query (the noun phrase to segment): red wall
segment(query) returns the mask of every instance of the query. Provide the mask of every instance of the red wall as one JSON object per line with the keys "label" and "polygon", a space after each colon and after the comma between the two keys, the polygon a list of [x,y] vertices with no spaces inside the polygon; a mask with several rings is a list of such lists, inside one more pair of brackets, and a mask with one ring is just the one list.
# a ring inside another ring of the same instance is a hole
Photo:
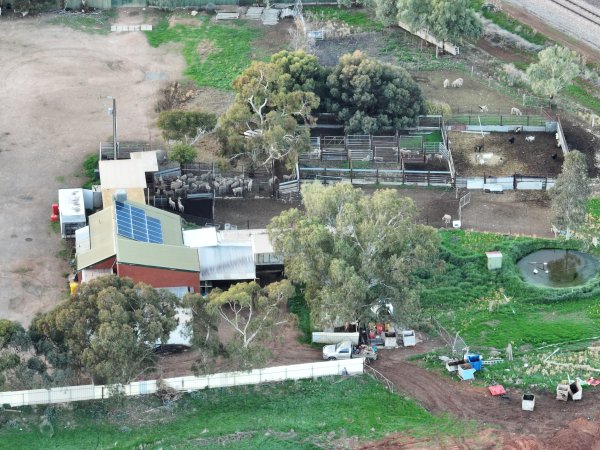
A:
{"label": "red wall", "polygon": [[122,264],[117,262],[117,274],[121,277],[130,277],[136,282],[143,282],[156,288],[185,286],[192,287],[195,293],[200,291],[199,272],[189,272],[166,269]]}
{"label": "red wall", "polygon": [[115,261],[115,257],[114,256],[91,266],[85,268],[88,269],[102,269],[111,268],[113,265]]}

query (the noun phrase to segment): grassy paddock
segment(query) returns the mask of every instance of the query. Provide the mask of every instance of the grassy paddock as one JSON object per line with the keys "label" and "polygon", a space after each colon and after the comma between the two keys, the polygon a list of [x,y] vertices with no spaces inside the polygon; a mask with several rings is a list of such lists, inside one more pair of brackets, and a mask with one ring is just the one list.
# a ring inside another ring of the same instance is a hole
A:
{"label": "grassy paddock", "polygon": [[353,27],[363,31],[381,31],[384,27],[380,22],[372,18],[365,12],[352,9],[339,8],[330,6],[308,6],[303,8],[303,11],[307,13],[307,15],[317,20],[328,20],[337,21]]}
{"label": "grassy paddock", "polygon": [[[68,407],[22,408],[26,412],[3,418],[0,436],[5,448],[51,449],[110,448],[132,449],[145,448],[174,448],[189,449],[201,447],[250,448],[311,448],[334,445],[339,440],[352,436],[365,440],[380,439],[387,433],[400,432],[415,436],[458,436],[474,430],[473,426],[445,417],[435,417],[411,401],[389,392],[367,375],[343,379],[338,377],[309,381],[303,381],[225,389],[205,390],[187,394],[170,409],[164,409],[155,397],[146,397],[119,401],[75,403]],[[42,413],[51,420],[54,434],[51,438],[40,432],[40,417]]]}
{"label": "grassy paddock", "polygon": [[[422,305],[429,314],[437,318],[444,327],[460,334],[472,350],[481,351],[486,357],[492,349],[503,351],[510,342],[514,347],[515,361],[485,368],[476,378],[483,383],[495,381],[514,386],[552,389],[556,382],[566,377],[567,370],[541,363],[554,349],[554,345],[562,348],[557,357],[566,360],[579,360],[584,349],[600,335],[600,283],[598,277],[579,287],[564,289],[539,288],[523,283],[516,262],[522,257],[541,248],[556,248],[579,249],[582,244],[577,241],[549,240],[504,236],[499,234],[468,232],[460,230],[445,230],[440,232],[442,243],[441,255],[444,263],[438,270],[421,274],[421,281],[424,287],[422,294]],[[484,251],[500,250],[503,255],[503,268],[493,272],[488,271]],[[435,353],[424,357],[426,364],[439,369],[439,362]],[[590,376],[585,370],[575,368],[568,372],[572,378]],[[590,211],[600,210],[600,202],[591,201]]]}
{"label": "grassy paddock", "polygon": [[[180,24],[170,27],[168,17],[162,19],[152,31],[145,32],[149,43],[153,48],[171,42],[180,44],[187,67],[184,73],[199,85],[224,89],[231,89],[231,82],[251,63],[252,42],[262,36],[262,30],[258,28],[253,28],[243,21],[232,21],[225,25],[210,23],[206,16],[198,16],[198,26],[184,25]],[[199,47],[203,42],[208,47],[212,47],[212,50],[201,56]]]}

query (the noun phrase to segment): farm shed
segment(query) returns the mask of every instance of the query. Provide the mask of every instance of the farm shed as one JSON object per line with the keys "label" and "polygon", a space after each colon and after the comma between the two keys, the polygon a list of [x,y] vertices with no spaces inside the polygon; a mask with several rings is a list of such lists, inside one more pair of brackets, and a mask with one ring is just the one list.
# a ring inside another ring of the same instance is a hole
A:
{"label": "farm shed", "polygon": [[157,288],[177,289],[181,292],[198,292],[200,283],[198,255],[196,251],[184,245],[182,233],[181,219],[177,215],[139,203],[124,199],[124,201],[115,201],[108,207],[90,217],[88,230],[78,234],[76,244],[76,260],[79,279],[83,281],[93,278],[107,269],[119,276],[132,278],[136,282],[143,282]]}
{"label": "farm shed", "polygon": [[146,203],[145,189],[147,188],[147,184],[146,173],[152,173],[158,171],[158,165],[156,157],[156,151],[140,152],[130,154],[130,159],[116,160],[103,160],[99,161],[100,186],[102,194],[103,206],[105,208],[111,206],[113,201],[114,195],[118,190],[124,190],[130,200],[142,203]]}
{"label": "farm shed", "polygon": [[59,189],[59,215],[61,234],[62,238],[74,238],[77,230],[86,226],[85,202],[84,199],[83,189]]}
{"label": "farm shed", "polygon": [[200,263],[200,274],[202,281],[221,281],[252,280],[256,279],[256,273],[252,248],[251,240],[224,242],[220,240],[214,227],[194,230],[187,230],[183,232],[185,246],[186,245],[197,250]]}

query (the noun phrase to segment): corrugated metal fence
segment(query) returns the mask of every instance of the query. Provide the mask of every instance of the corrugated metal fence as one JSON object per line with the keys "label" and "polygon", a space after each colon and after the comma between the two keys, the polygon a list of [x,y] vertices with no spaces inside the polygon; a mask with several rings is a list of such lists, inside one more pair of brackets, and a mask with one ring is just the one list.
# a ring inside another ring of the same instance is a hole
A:
{"label": "corrugated metal fence", "polygon": [[[178,391],[192,391],[211,388],[220,388],[247,385],[322,377],[326,376],[363,374],[364,368],[364,360],[360,358],[341,361],[328,361],[257,369],[246,372],[233,372],[213,374],[199,377],[191,376],[172,378],[162,380],[165,385]],[[89,385],[20,391],[0,392],[0,405],[9,405],[13,407],[28,405],[66,403],[75,401],[98,400],[109,398],[113,393],[118,392],[127,396],[135,396],[157,393],[158,380],[134,382],[126,385],[107,386],[103,385]]]}

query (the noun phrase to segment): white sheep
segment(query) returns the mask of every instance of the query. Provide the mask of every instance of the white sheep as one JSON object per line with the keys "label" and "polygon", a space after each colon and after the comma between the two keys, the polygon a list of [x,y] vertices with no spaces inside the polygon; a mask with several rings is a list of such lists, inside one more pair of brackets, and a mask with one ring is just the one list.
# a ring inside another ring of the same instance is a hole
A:
{"label": "white sheep", "polygon": [[291,180],[295,178],[294,177],[293,175],[283,175],[283,181],[286,182]]}
{"label": "white sheep", "polygon": [[526,135],[525,140],[529,142],[534,142],[535,140],[535,136],[527,136]]}
{"label": "white sheep", "polygon": [[443,87],[446,88],[448,88],[450,86],[450,82],[449,79],[445,79],[443,83]]}
{"label": "white sheep", "polygon": [[523,128],[522,126],[517,126],[514,131],[514,133],[522,133],[520,132],[524,129]]}
{"label": "white sheep", "polygon": [[451,216],[449,214],[445,214],[442,218],[443,223],[447,226],[448,225],[451,223]]}
{"label": "white sheep", "polygon": [[441,154],[438,153],[434,155],[434,157],[437,161],[441,161],[440,162],[444,160],[444,156]]}
{"label": "white sheep", "polygon": [[178,205],[179,212],[183,213],[184,211],[184,206],[181,201],[181,198],[178,198],[177,203],[177,207]]}
{"label": "white sheep", "polygon": [[243,191],[243,188],[241,187],[237,187],[232,190],[235,197],[236,196],[241,196]]}
{"label": "white sheep", "polygon": [[463,83],[463,79],[462,78],[458,78],[452,82],[452,87],[454,88],[458,88],[462,87]]}
{"label": "white sheep", "polygon": [[489,110],[488,111],[488,106],[486,105],[482,105],[484,106],[479,106],[480,113],[481,112],[488,112]]}
{"label": "white sheep", "polygon": [[512,107],[510,113],[512,114],[510,115],[522,116],[522,112],[518,108],[514,107]]}
{"label": "white sheep", "polygon": [[168,199],[168,201],[169,205],[172,210],[175,210],[176,206],[176,204],[170,196]]}
{"label": "white sheep", "polygon": [[253,185],[253,181],[251,178],[248,183],[247,189],[250,193],[252,191]]}

